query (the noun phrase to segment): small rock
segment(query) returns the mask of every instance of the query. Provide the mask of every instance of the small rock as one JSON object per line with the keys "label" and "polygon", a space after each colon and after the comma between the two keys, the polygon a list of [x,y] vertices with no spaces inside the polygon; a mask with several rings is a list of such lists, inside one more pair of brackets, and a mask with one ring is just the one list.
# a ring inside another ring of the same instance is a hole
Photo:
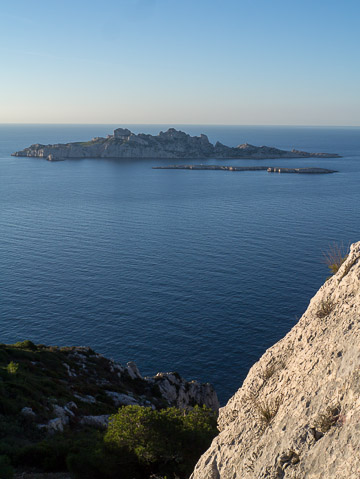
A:
{"label": "small rock", "polygon": [[113,401],[115,405],[115,406],[134,405],[138,405],[139,403],[136,399],[126,394],[124,394],[112,391],[105,391],[105,392]]}
{"label": "small rock", "polygon": [[80,395],[75,393],[74,396],[75,397],[79,400],[85,403],[91,404],[95,404],[96,403],[96,399],[93,396],[89,395]]}
{"label": "small rock", "polygon": [[23,409],[22,407],[21,413],[23,416],[32,417],[36,417],[36,415],[32,408],[28,407],[24,407]]}
{"label": "small rock", "polygon": [[129,374],[132,379],[136,379],[137,378],[142,379],[142,377],[136,365],[133,361],[127,363],[127,370]]}
{"label": "small rock", "polygon": [[91,426],[102,429],[106,429],[108,425],[110,415],[101,415],[97,416],[83,416],[80,421],[80,424],[85,425]]}

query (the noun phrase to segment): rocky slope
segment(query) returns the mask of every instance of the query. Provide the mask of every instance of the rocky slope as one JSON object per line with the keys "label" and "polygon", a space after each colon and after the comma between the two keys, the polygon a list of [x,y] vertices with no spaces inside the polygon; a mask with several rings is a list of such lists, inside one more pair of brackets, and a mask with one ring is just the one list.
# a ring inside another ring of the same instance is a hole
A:
{"label": "rocky slope", "polygon": [[287,151],[265,146],[258,147],[245,143],[234,148],[226,146],[218,142],[214,145],[210,143],[206,135],[192,136],[172,128],[155,136],[147,134],[134,134],[129,129],[117,128],[113,135],[109,135],[105,138],[97,137],[87,142],[83,142],[49,145],[35,144],[21,151],[15,152],[12,156],[31,157],[42,157],[52,161],[69,158],[245,158],[263,159],[280,158],[334,157],[340,155],[325,153],[311,153],[295,150]]}
{"label": "rocky slope", "polygon": [[63,348],[35,345],[28,340],[14,345],[0,345],[0,417],[25,417],[39,428],[49,431],[62,431],[66,425],[77,424],[101,427],[106,427],[109,415],[115,413],[120,406],[139,405],[159,409],[172,406],[183,408],[199,405],[205,405],[217,411],[219,407],[217,396],[212,386],[208,383],[202,384],[196,381],[186,381],[177,373],[159,373],[153,377],[142,377],[135,363],[131,362],[124,366],[104,357],[87,347],[75,347]]}
{"label": "rocky slope", "polygon": [[333,479],[360,479],[360,469],[360,242],[352,245],[350,254],[335,276],[328,279],[311,301],[308,308],[296,326],[279,342],[269,349],[251,369],[241,388],[220,411],[218,426],[221,432],[214,440],[210,448],[200,459],[192,475],[191,479]]}

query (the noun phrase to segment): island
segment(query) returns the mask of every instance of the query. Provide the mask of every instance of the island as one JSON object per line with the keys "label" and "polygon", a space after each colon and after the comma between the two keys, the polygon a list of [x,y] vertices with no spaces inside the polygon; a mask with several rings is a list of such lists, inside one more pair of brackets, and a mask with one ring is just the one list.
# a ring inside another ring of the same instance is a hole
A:
{"label": "island", "polygon": [[335,173],[338,171],[328,169],[315,167],[295,168],[278,167],[256,166],[243,166],[237,167],[233,166],[207,165],[169,165],[167,166],[157,166],[152,169],[161,169],[192,170],[207,170],[236,171],[262,171],[266,170],[267,172],[284,173],[311,174],[324,174]]}
{"label": "island", "polygon": [[291,158],[308,158],[312,157],[321,158],[339,158],[339,154],[327,153],[311,153],[294,149],[290,151],[283,150],[272,147],[264,146],[257,147],[246,143],[233,147],[226,146],[219,142],[212,144],[206,135],[193,136],[170,127],[166,132],[161,132],[157,135],[143,134],[145,133],[135,134],[125,128],[116,128],[113,134],[106,137],[96,137],[89,141],[50,145],[34,144],[20,151],[15,152],[11,156],[24,157],[38,157],[54,161],[79,158],[158,158],[177,159],[190,158],[239,159],[268,159]]}

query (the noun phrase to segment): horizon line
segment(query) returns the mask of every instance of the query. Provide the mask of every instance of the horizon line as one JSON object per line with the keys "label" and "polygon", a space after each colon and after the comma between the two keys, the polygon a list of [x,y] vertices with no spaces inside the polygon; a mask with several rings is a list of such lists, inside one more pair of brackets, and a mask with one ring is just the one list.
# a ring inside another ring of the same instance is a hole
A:
{"label": "horizon line", "polygon": [[58,125],[81,126],[93,126],[122,125],[145,126],[143,125],[152,126],[162,126],[166,125],[173,126],[209,126],[250,127],[291,127],[314,128],[360,128],[360,125],[328,125],[324,124],[320,125],[294,124],[239,124],[231,123],[233,124],[219,123],[122,123],[118,122],[104,123],[75,123],[59,122],[49,123],[27,122],[0,122],[0,125],[35,125],[47,126],[45,125],[53,126]]}

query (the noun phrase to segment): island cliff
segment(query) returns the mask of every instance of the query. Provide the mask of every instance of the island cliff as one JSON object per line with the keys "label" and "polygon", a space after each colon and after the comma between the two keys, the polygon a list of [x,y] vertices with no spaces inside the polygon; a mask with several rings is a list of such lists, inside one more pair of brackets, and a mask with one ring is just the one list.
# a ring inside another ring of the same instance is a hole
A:
{"label": "island cliff", "polygon": [[352,245],[350,253],[338,272],[325,283],[311,301],[308,308],[295,327],[280,341],[267,351],[251,369],[241,388],[220,411],[218,422],[220,433],[213,441],[211,446],[198,462],[190,479],[359,479],[360,472],[360,242]]}
{"label": "island cliff", "polygon": [[218,142],[214,145],[209,141],[207,135],[193,136],[172,128],[155,136],[147,134],[134,134],[129,129],[117,128],[112,136],[108,134],[107,138],[95,137],[91,141],[51,145],[35,144],[23,150],[13,153],[13,156],[26,157],[39,157],[48,159],[52,161],[70,158],[170,158],[211,158],[256,159],[288,158],[329,157],[340,157],[336,154],[324,153],[312,153],[296,150],[287,151],[265,146],[258,147],[246,143],[235,147],[229,147]]}

